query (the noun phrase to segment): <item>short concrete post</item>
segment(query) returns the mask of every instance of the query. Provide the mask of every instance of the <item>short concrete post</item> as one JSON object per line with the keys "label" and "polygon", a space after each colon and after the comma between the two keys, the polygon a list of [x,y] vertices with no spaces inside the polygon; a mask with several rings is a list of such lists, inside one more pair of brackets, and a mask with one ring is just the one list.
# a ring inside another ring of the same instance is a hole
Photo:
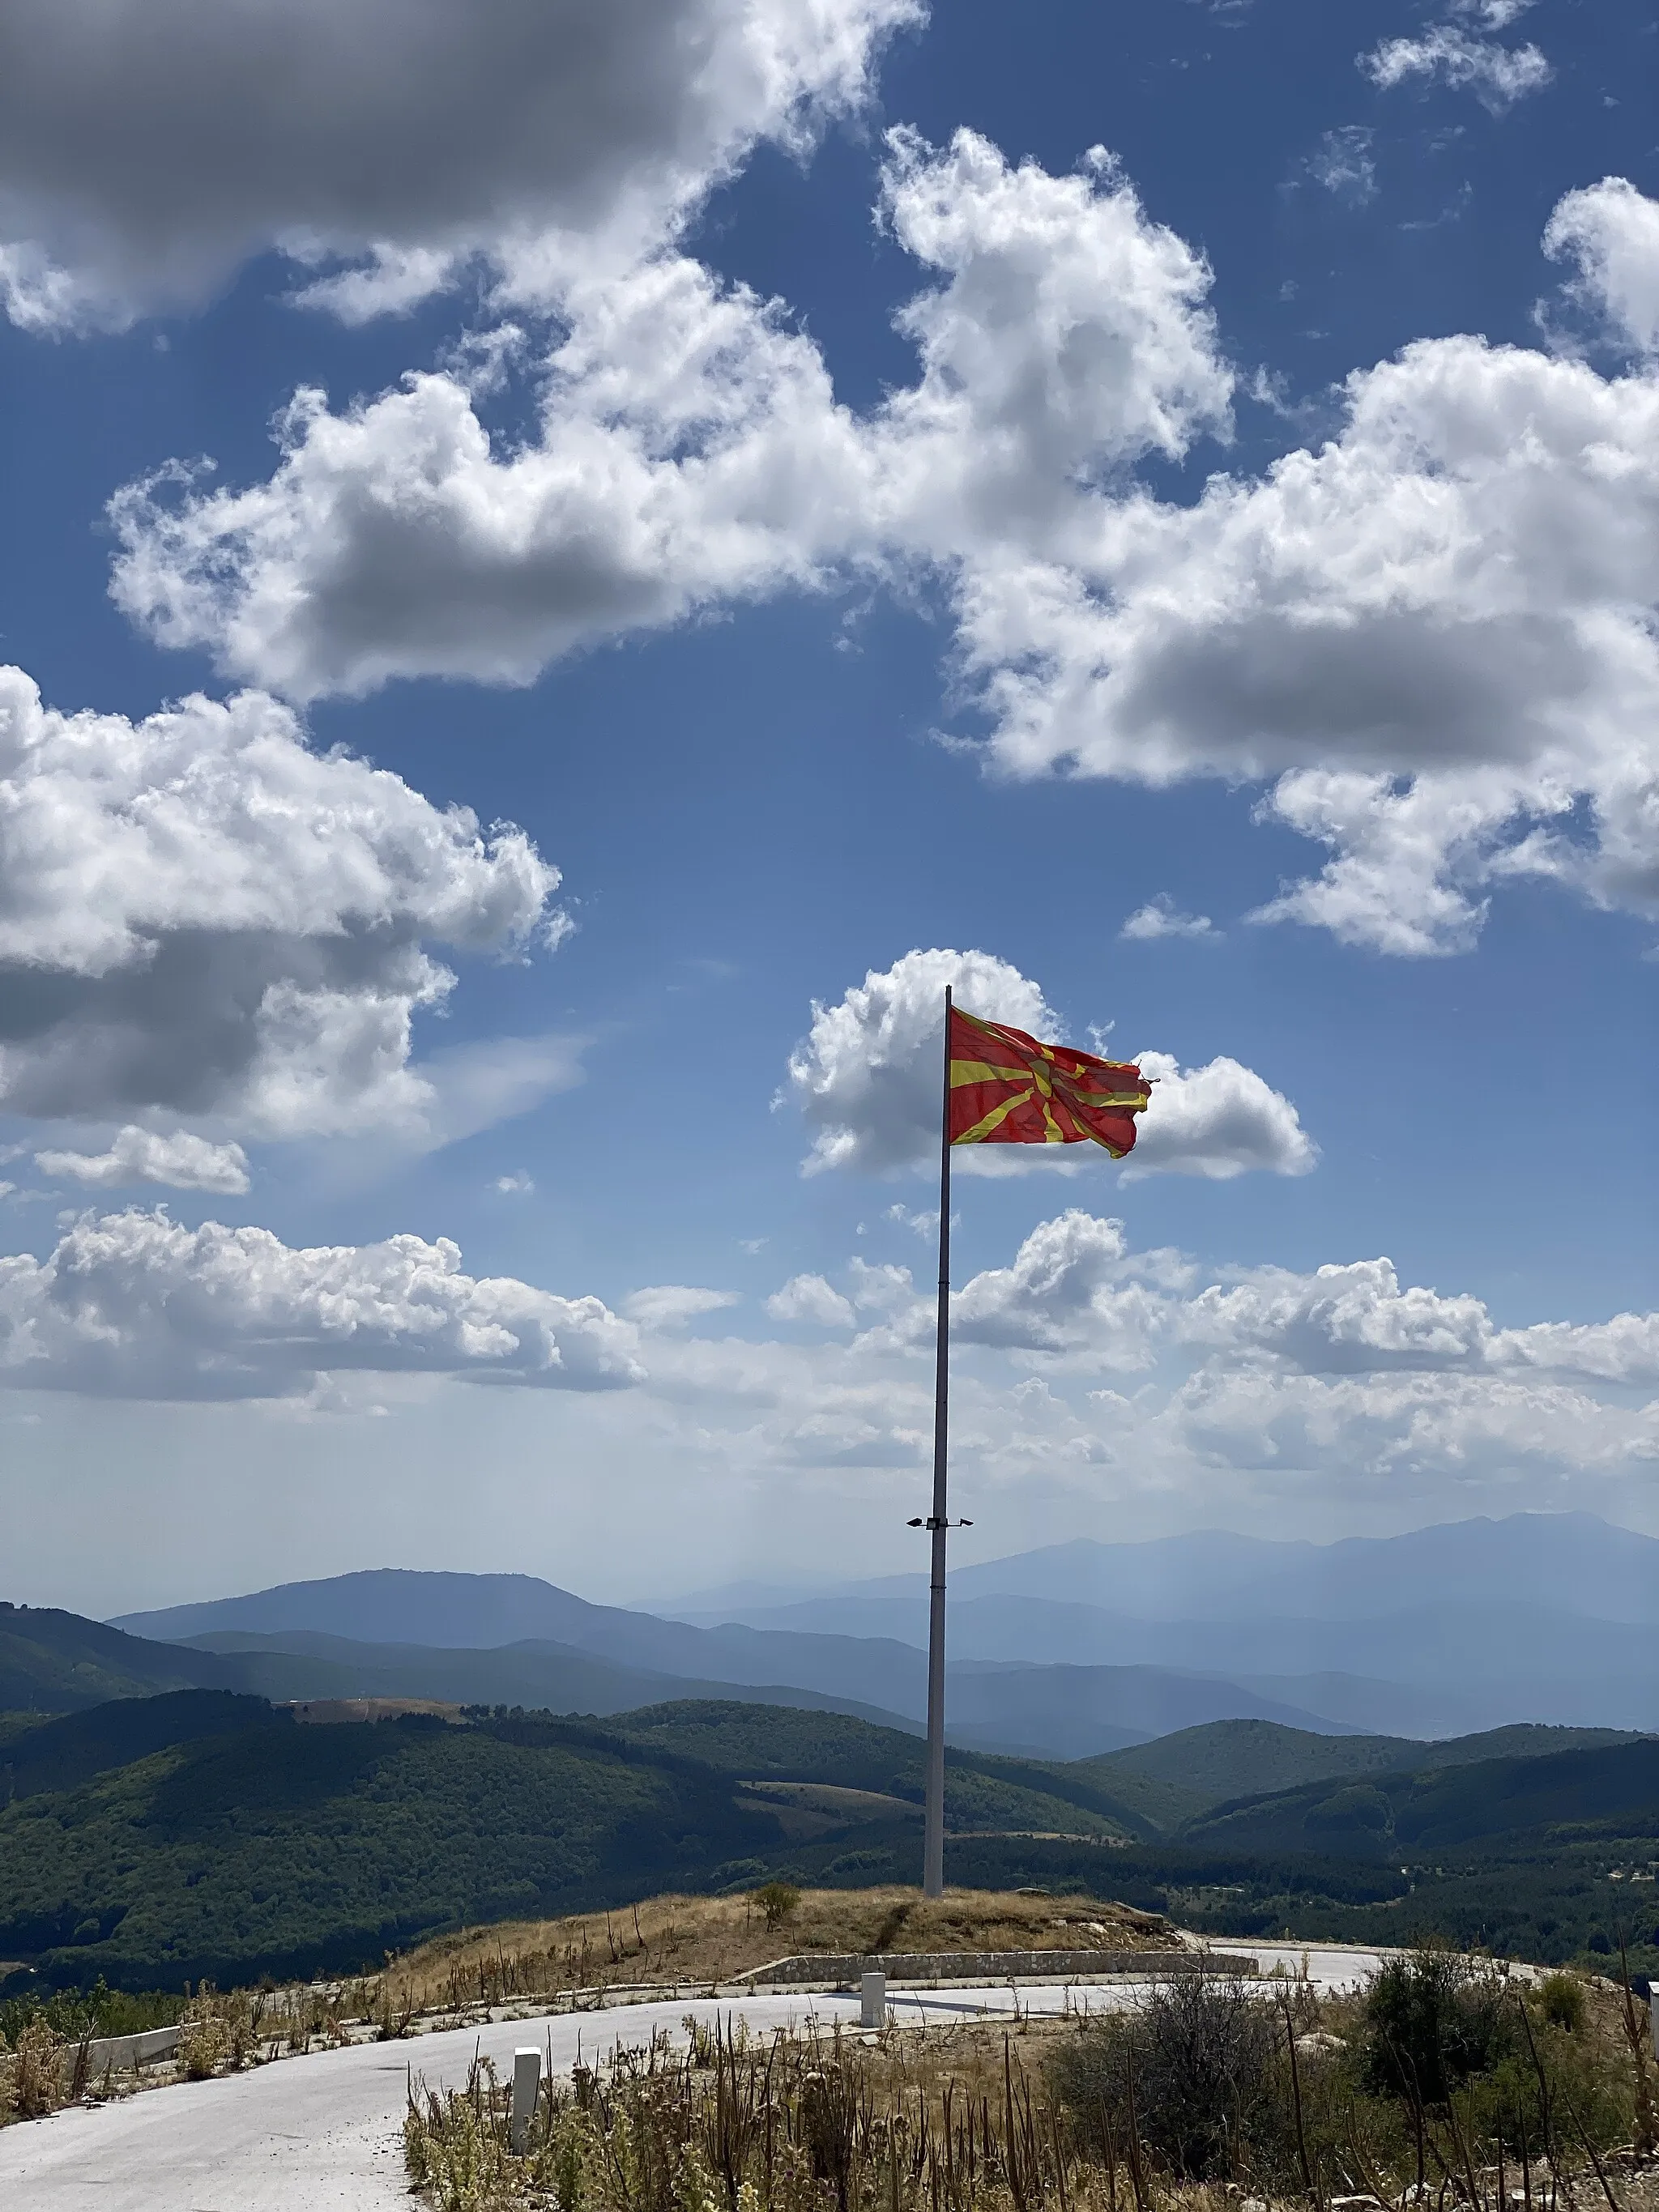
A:
{"label": "short concrete post", "polygon": [[514,2154],[522,2155],[526,2149],[538,2092],[542,2053],[535,2047],[517,2048],[514,2053],[509,2144]]}
{"label": "short concrete post", "polygon": [[1656,2056],[1659,2056],[1659,1985],[1656,1985],[1650,1992],[1650,2004]]}
{"label": "short concrete post", "polygon": [[863,2028],[883,2028],[887,2024],[886,1975],[879,1971],[864,1972],[861,1977],[860,1990],[861,2004],[860,2024]]}

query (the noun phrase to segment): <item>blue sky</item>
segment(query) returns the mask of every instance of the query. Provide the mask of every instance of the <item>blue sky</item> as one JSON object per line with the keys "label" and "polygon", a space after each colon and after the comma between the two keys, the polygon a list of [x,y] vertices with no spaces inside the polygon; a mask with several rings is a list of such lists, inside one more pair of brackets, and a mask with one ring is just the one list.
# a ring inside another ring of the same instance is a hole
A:
{"label": "blue sky", "polygon": [[[112,1610],[368,1564],[522,1565],[598,1595],[901,1566],[926,1462],[929,1174],[918,1119],[939,947],[977,954],[981,1010],[1170,1056],[1134,1164],[957,1178],[961,1495],[983,1556],[1057,1538],[1217,1525],[1330,1535],[1526,1506],[1584,1505],[1652,1528],[1655,1023],[1659,222],[1653,15],[1639,4],[936,4],[890,0],[653,0],[605,15],[491,0],[491,35],[458,58],[431,13],[267,0],[246,15],[298,74],[267,106],[268,58],[170,0],[152,77],[121,64],[128,20],[42,88],[0,170],[3,468],[14,524],[0,552],[0,653],[40,687],[46,718],[15,703],[0,911],[3,1461],[17,1597]],[[705,58],[694,80],[659,65],[671,32]],[[161,737],[130,728],[197,693]]]}

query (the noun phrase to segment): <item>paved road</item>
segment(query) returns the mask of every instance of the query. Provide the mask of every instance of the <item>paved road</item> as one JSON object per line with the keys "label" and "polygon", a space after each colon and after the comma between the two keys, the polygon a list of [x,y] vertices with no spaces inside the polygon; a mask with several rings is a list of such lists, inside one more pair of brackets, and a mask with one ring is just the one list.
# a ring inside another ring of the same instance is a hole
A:
{"label": "paved road", "polygon": [[[538,2045],[558,2071],[623,2044],[644,2043],[659,2027],[683,2040],[684,2017],[740,2018],[759,2031],[858,2021],[858,1997],[800,1994],[629,2006],[424,2036],[407,2044],[369,2045],[289,2059],[228,2079],[167,2087],[94,2109],[78,2108],[0,2132],[0,2201],[9,2212],[387,2212],[409,2202],[400,2143],[408,2068],[431,2083],[460,2084],[477,2049],[507,2075],[515,2046]],[[893,2017],[905,2026],[1008,2014],[1007,1985],[994,1989],[891,1992]],[[1018,1992],[1025,2012],[1114,2008],[1138,2001],[1135,1984],[1079,1988],[1032,1986]],[[1377,1968],[1377,1954],[1322,1947],[1307,1952],[1310,1978],[1328,1990],[1352,1985]],[[1268,1972],[1276,1962],[1298,1971],[1304,1948],[1290,1944],[1217,1946],[1254,1954]]]}
{"label": "paved road", "polygon": [[1247,1955],[1256,1959],[1262,1974],[1270,1976],[1277,1966],[1293,1975],[1303,1972],[1304,1960],[1309,1978],[1324,1993],[1331,1994],[1358,1988],[1378,1972],[1385,1958],[1396,1954],[1350,1945],[1305,1945],[1290,1942],[1273,1942],[1224,1939],[1212,1941],[1209,1947],[1213,1953]]}

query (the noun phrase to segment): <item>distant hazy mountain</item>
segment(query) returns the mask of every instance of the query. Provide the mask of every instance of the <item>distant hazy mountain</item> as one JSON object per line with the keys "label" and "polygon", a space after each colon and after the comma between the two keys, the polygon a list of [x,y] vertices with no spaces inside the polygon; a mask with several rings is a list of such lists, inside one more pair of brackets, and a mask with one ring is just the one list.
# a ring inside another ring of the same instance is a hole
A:
{"label": "distant hazy mountain", "polygon": [[[1583,1513],[1468,1519],[1389,1538],[1352,1538],[1328,1545],[1271,1540],[1214,1530],[1137,1543],[1108,1544],[1084,1539],[951,1571],[952,1601],[966,1615],[969,1601],[1025,1598],[1048,1607],[1085,1607],[1142,1623],[1344,1621],[1384,1617],[1439,1604],[1537,1607],[1597,1620],[1659,1626],[1659,1541]],[[666,1603],[658,1608],[679,1617],[741,1619],[753,1625],[845,1633],[918,1634],[927,1579],[920,1575],[879,1578],[783,1603],[737,1601],[716,1607]],[[1018,1615],[990,1607],[981,1616],[990,1635]]]}
{"label": "distant hazy mountain", "polygon": [[[344,1667],[368,1693],[420,1695],[605,1712],[665,1695],[677,1680],[685,1695],[708,1695],[724,1684],[778,1696],[780,1685],[915,1723],[925,1714],[926,1653],[896,1639],[756,1628],[739,1623],[707,1628],[590,1603],[535,1578],[383,1570],[286,1586],[241,1597],[125,1617],[122,1626],[247,1656],[247,1685],[273,1695],[348,1695],[336,1672]],[[1297,1727],[1347,1729],[1299,1701],[1290,1684],[1266,1692],[1195,1668],[973,1662],[951,1668],[950,1728],[955,1741],[1049,1759],[1081,1757],[1202,1721],[1236,1717],[1269,1718]],[[280,1652],[330,1668],[330,1685],[283,1692]]]}
{"label": "distant hazy mountain", "polygon": [[[1276,1542],[1213,1531],[1138,1545],[1079,1541],[959,1569],[951,1577],[949,1646],[955,1660],[1161,1667],[1218,1676],[1351,1726],[1416,1736],[1443,1735],[1522,1720],[1644,1729],[1659,1725],[1659,1542],[1583,1514],[1526,1515],[1447,1524],[1389,1539],[1353,1539],[1329,1546]],[[757,1628],[892,1637],[915,1633],[925,1590],[920,1576],[878,1580],[805,1599],[743,1610],[738,1616]]]}
{"label": "distant hazy mountain", "polygon": [[118,1626],[173,1641],[234,1632],[272,1636],[302,1631],[368,1644],[476,1650],[542,1641],[665,1675],[749,1686],[787,1682],[890,1710],[909,1711],[925,1679],[925,1659],[915,1646],[882,1639],[754,1629],[740,1623],[712,1630],[596,1604],[532,1577],[376,1570],[283,1586],[239,1597],[123,1617]]}
{"label": "distant hazy mountain", "polygon": [[276,1700],[376,1696],[428,1698],[465,1705],[503,1705],[565,1714],[606,1716],[667,1698],[720,1698],[847,1713],[884,1727],[912,1729],[921,1724],[908,1715],[789,1684],[739,1685],[630,1668],[548,1640],[530,1640],[487,1650],[363,1643],[309,1630],[264,1634],[226,1631],[194,1639],[183,1650],[214,1655],[210,1664],[234,1670],[238,1686]]}
{"label": "distant hazy mountain", "polygon": [[1616,1528],[1591,1514],[1572,1513],[1474,1518],[1381,1539],[1353,1538],[1327,1545],[1273,1541],[1209,1531],[1142,1544],[1111,1545],[1080,1540],[960,1570],[951,1578],[960,1595],[1012,1595],[1109,1606],[1147,1620],[1219,1617],[1247,1621],[1286,1617],[1338,1619],[1389,1614],[1437,1601],[1538,1605],[1597,1620],[1659,1625],[1659,1540]]}
{"label": "distant hazy mountain", "polygon": [[[1341,1672],[1428,1685],[1513,1680],[1518,1672],[1591,1680],[1618,1675],[1659,1680],[1659,1627],[1584,1616],[1535,1601],[1443,1599],[1401,1607],[1388,1613],[1321,1619],[1274,1613],[1256,1621],[1203,1616],[1164,1620],[1086,1605],[1006,1595],[957,1596],[949,1608],[949,1650],[960,1660],[1112,1665],[1142,1663],[1230,1674],[1304,1675]],[[757,1620],[785,1632],[852,1635],[894,1637],[914,1607],[902,1597],[859,1596],[769,1609]]]}
{"label": "distant hazy mountain", "polygon": [[[1470,1520],[1396,1536],[1314,1546],[1208,1532],[1143,1544],[1070,1543],[959,1569],[951,1578],[950,1725],[957,1741],[1054,1757],[1085,1755],[1213,1719],[1262,1719],[1325,1732],[1364,1731],[1423,1740],[1528,1722],[1644,1729],[1659,1727],[1659,1541],[1576,1514]],[[398,1648],[396,1671],[436,1679],[413,1650],[480,1653],[538,1647],[574,1698],[584,1662],[657,1679],[634,1703],[673,1682],[769,1691],[781,1686],[915,1721],[924,1710],[925,1588],[920,1577],[887,1578],[779,1605],[764,1588],[726,1592],[754,1601],[694,1620],[598,1605],[532,1577],[378,1570],[124,1618],[116,1626],[173,1642],[253,1637],[295,1653],[303,1636]],[[614,1683],[585,1710],[615,1710],[628,1700]]]}
{"label": "distant hazy mountain", "polygon": [[[585,1642],[579,1631],[601,1636],[607,1619],[635,1623],[650,1617],[594,1605],[544,1580],[524,1574],[477,1574],[378,1569],[281,1585],[246,1595],[122,1616],[110,1624],[130,1632],[173,1640],[229,1630],[261,1633],[302,1629],[361,1642],[483,1650],[533,1638],[574,1644]],[[680,1632],[678,1648],[692,1649],[696,1640]]]}
{"label": "distant hazy mountain", "polygon": [[1237,1683],[1153,1668],[983,1667],[968,1665],[947,1669],[947,1723],[952,1740],[970,1747],[1066,1759],[1081,1759],[1206,1722],[1238,1717],[1276,1722],[1289,1728],[1329,1731],[1332,1724],[1306,1710],[1244,1690]]}

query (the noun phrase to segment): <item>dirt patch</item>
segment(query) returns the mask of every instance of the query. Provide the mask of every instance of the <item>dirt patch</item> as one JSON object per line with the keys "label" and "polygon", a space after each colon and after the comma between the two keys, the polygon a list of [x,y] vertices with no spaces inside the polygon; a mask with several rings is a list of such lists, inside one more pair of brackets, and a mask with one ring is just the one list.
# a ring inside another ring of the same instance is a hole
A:
{"label": "dirt patch", "polygon": [[293,1701],[285,1707],[298,1723],[313,1725],[337,1725],[392,1719],[409,1715],[435,1716],[456,1726],[462,1723],[463,1709],[459,1705],[421,1698],[364,1698]]}

